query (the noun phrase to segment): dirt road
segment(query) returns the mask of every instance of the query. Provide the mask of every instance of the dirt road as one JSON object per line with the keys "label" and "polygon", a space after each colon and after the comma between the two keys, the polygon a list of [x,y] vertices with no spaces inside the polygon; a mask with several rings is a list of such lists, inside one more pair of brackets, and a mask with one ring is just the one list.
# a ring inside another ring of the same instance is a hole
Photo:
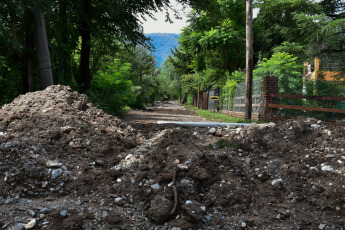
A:
{"label": "dirt road", "polygon": [[130,124],[153,124],[159,121],[172,121],[193,122],[197,122],[208,121],[195,114],[195,112],[191,111],[184,107],[177,101],[166,101],[162,102],[156,102],[153,106],[149,107],[145,110],[133,110],[124,117],[122,120]]}

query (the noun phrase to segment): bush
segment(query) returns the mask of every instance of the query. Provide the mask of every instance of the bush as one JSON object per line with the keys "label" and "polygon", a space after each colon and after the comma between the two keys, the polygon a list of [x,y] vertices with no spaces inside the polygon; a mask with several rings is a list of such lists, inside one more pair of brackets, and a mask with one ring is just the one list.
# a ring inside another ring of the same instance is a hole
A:
{"label": "bush", "polygon": [[119,60],[115,60],[111,63],[110,63],[99,70],[93,78],[90,89],[87,93],[89,97],[91,102],[108,113],[119,116],[123,115],[129,110],[128,105],[134,103],[135,99],[135,95],[132,89],[132,82],[128,78],[130,74],[131,66],[129,63],[120,64]]}

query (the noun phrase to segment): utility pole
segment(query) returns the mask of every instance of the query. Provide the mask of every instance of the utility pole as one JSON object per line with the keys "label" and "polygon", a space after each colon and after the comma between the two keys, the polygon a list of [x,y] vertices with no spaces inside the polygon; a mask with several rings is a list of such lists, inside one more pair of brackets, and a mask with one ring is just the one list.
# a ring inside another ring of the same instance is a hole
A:
{"label": "utility pole", "polygon": [[247,121],[251,119],[252,111],[252,95],[253,73],[253,16],[252,1],[254,0],[246,0],[246,88],[245,111],[245,115],[244,119]]}

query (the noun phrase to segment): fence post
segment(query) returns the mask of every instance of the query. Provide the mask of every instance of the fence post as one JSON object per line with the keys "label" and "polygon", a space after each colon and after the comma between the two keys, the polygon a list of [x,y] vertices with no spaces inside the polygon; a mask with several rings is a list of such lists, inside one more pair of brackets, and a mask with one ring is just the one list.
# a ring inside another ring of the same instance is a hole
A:
{"label": "fence post", "polygon": [[270,94],[275,93],[275,94],[279,93],[279,82],[278,77],[263,77],[263,111],[264,119],[268,119],[271,114],[275,114],[277,113],[277,109],[273,109],[269,108],[269,104],[272,103],[278,103],[278,99],[276,98],[271,98]]}
{"label": "fence post", "polygon": [[208,93],[206,92],[203,93],[203,98],[202,103],[203,101],[202,108],[204,110],[208,110]]}

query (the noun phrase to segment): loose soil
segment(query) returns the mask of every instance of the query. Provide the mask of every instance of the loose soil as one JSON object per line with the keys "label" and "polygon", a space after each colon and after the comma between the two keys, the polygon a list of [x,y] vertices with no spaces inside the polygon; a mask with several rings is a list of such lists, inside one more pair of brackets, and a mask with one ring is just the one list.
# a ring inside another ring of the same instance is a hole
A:
{"label": "loose soil", "polygon": [[11,103],[3,106],[0,111],[0,228],[5,229],[23,229],[21,223],[28,229],[222,229],[343,229],[345,218],[345,128],[332,126],[313,119],[291,120],[259,125],[194,128],[155,124],[157,120],[204,121],[192,112],[183,108],[176,102],[159,103],[145,111],[133,111],[122,120],[107,114],[93,106],[84,95],[74,92],[68,86],[50,86],[45,90],[20,96]]}

